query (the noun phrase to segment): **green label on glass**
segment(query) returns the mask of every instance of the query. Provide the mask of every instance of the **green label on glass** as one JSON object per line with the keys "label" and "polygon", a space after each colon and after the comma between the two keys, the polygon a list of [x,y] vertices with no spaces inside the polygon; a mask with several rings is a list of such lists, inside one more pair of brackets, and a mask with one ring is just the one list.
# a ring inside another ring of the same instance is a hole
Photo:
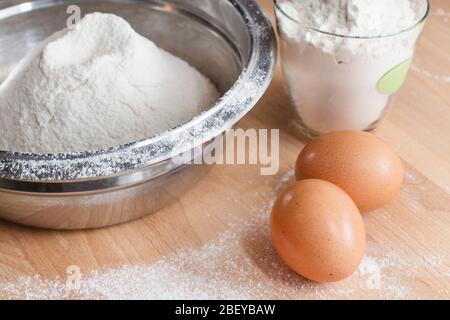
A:
{"label": "green label on glass", "polygon": [[386,73],[380,80],[378,84],[378,89],[381,93],[385,94],[390,95],[396,92],[400,89],[403,84],[405,80],[410,67],[412,63],[413,58],[411,57],[398,65]]}

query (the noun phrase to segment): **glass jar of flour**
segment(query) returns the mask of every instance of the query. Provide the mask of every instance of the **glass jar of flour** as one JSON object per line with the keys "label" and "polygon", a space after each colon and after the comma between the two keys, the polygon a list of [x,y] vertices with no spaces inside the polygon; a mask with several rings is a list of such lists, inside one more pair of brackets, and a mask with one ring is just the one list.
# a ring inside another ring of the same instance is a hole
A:
{"label": "glass jar of flour", "polygon": [[428,0],[299,0],[274,0],[278,31],[280,36],[283,72],[286,86],[299,117],[302,130],[309,136],[340,130],[364,130],[369,131],[375,128],[385,114],[391,97],[402,86],[412,61],[416,43],[429,12],[429,4]]}

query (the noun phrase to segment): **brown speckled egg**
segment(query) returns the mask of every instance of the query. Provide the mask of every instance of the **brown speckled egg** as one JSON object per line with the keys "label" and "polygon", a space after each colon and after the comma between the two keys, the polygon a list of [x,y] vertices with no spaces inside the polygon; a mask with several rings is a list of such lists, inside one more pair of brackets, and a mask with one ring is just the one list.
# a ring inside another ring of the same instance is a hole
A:
{"label": "brown speckled egg", "polygon": [[359,265],[365,252],[365,230],[361,215],[353,201],[342,189],[327,181],[314,179],[309,179],[296,182],[281,193],[273,205],[270,220],[270,227],[272,242],[277,252],[285,263],[296,272],[304,277],[317,282],[331,282],[343,279],[351,275]]}
{"label": "brown speckled egg", "polygon": [[320,136],[308,143],[298,157],[296,165],[296,180],[307,179],[321,179],[329,181],[340,187],[350,195],[361,212],[367,212],[384,206],[398,194],[403,180],[403,168],[401,160],[391,147],[379,138],[372,134],[359,131],[340,131]]}

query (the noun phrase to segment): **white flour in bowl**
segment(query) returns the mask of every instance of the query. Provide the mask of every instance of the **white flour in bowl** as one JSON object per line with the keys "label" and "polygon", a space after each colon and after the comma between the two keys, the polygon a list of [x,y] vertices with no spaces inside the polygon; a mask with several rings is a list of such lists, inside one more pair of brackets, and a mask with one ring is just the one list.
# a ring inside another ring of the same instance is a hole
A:
{"label": "white flour in bowl", "polygon": [[66,29],[55,34],[33,49],[10,75],[0,87],[0,150],[42,153],[62,153],[103,148],[131,142],[155,135],[188,120],[215,102],[220,95],[209,80],[184,61],[159,48],[151,41],[136,33],[124,19],[111,14],[94,13],[87,15],[72,30]]}
{"label": "white flour in bowl", "polygon": [[[380,90],[379,84],[384,75],[395,67],[413,56],[416,41],[422,29],[420,26],[403,33],[400,31],[413,27],[426,13],[426,0],[345,0],[335,1],[325,0],[285,1],[281,0],[277,14],[279,28],[282,38],[283,68],[289,92],[304,126],[316,133],[322,133],[344,129],[363,130],[370,129],[383,116],[391,94]],[[353,37],[375,37],[370,39]]]}

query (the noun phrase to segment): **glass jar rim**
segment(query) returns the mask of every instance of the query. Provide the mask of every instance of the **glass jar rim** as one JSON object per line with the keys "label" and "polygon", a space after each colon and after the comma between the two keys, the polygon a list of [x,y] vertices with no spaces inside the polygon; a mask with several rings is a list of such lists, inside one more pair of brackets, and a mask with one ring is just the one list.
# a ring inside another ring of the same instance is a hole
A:
{"label": "glass jar rim", "polygon": [[429,0],[422,0],[426,2],[426,9],[424,14],[415,24],[411,26],[394,33],[390,34],[373,36],[355,36],[336,33],[326,31],[315,27],[311,27],[304,24],[287,13],[280,5],[280,0],[273,0],[276,11],[277,9],[281,13],[286,17],[295,23],[309,30],[331,36],[350,39],[378,39],[391,37],[399,35],[413,30],[424,23],[428,17],[430,13],[430,8],[431,8]]}

